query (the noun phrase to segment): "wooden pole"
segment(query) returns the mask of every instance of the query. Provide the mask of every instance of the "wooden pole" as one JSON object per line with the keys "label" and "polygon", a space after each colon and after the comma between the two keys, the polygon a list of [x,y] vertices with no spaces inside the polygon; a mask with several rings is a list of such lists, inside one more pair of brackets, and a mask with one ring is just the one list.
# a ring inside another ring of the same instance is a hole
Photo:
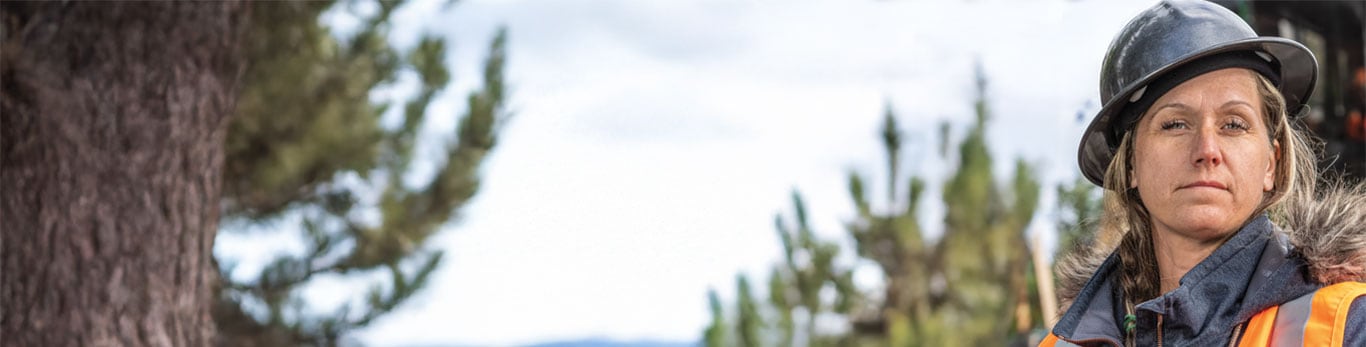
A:
{"label": "wooden pole", "polygon": [[1037,234],[1031,236],[1030,241],[1032,250],[1033,264],[1035,269],[1036,281],[1039,290],[1041,309],[1045,329],[1050,331],[1057,318],[1057,310],[1058,306],[1053,277],[1052,268],[1049,263],[1045,260],[1042,250],[1041,243]]}

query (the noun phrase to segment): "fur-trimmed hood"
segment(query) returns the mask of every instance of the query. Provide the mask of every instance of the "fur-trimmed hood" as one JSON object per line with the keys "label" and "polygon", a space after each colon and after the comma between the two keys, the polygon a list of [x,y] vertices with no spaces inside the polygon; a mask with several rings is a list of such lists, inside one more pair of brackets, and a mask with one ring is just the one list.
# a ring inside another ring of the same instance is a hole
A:
{"label": "fur-trimmed hood", "polygon": [[[1310,277],[1320,284],[1330,284],[1348,281],[1366,281],[1366,183],[1353,185],[1330,184],[1325,187],[1312,199],[1303,199],[1304,203],[1287,203],[1283,216],[1276,216],[1276,224],[1291,246],[1291,255],[1303,259],[1307,265]],[[1058,294],[1060,298],[1061,312],[1065,312],[1102,263],[1113,253],[1113,244],[1108,245],[1104,242],[1094,242],[1092,247],[1081,249],[1060,259],[1055,269],[1058,276]],[[1098,239],[1105,239],[1107,235],[1099,235]],[[1114,239],[1118,236],[1109,235]]]}
{"label": "fur-trimmed hood", "polygon": [[1366,187],[1360,184],[1353,186],[1335,185],[1308,203],[1288,206],[1282,227],[1288,235],[1295,252],[1303,257],[1309,265],[1311,275],[1321,284],[1331,284],[1349,281],[1366,281]]}

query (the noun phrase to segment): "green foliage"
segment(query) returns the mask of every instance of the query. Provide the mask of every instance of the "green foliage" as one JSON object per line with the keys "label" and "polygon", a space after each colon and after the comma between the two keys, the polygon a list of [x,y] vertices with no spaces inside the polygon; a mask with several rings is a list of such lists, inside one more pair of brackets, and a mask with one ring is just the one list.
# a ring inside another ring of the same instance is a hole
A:
{"label": "green foliage", "polygon": [[[780,341],[788,344],[799,339],[808,340],[821,338],[814,323],[822,313],[848,313],[859,299],[859,294],[853,283],[853,270],[835,263],[841,249],[837,243],[821,240],[810,226],[805,204],[799,192],[793,192],[794,224],[789,224],[782,215],[775,217],[775,228],[783,247],[784,262],[774,267],[770,277],[770,303],[778,315]],[[837,294],[833,300],[821,298],[823,290]],[[805,323],[800,333],[795,329],[798,318]]]}
{"label": "green foliage", "polygon": [[1054,259],[1074,251],[1077,247],[1082,246],[1090,242],[1097,222],[1102,212],[1102,199],[1098,188],[1089,181],[1083,178],[1077,178],[1073,183],[1056,187],[1058,212],[1057,223],[1059,232],[1058,237],[1058,247],[1054,255]]}
{"label": "green foliage", "polygon": [[709,347],[715,347],[728,346],[725,331],[728,327],[721,301],[714,289],[708,289],[708,295],[709,305],[712,321],[704,332],[704,346]]}
{"label": "green foliage", "polygon": [[[452,78],[443,64],[446,54],[443,40],[426,36],[410,51],[400,53],[386,41],[391,13],[403,4],[396,1],[336,4],[348,6],[374,5],[375,11],[361,15],[360,29],[350,38],[338,41],[318,19],[334,3],[320,2],[255,2],[245,51],[250,64],[244,75],[237,115],[227,133],[223,196],[223,224],[286,225],[284,215],[300,216],[304,253],[279,255],[254,280],[235,281],[226,265],[222,274],[222,286],[214,313],[223,345],[285,346],[339,344],[349,333],[392,311],[424,287],[443,254],[424,245],[444,224],[455,218],[479,189],[479,166],[496,143],[498,126],[507,117],[503,108],[506,31],[499,31],[493,39],[484,66],[482,87],[467,96],[467,111],[460,116],[455,140],[447,146],[431,178],[422,182],[405,182],[415,150],[417,130],[428,116],[427,107]],[[363,297],[328,313],[315,313],[299,295],[299,290],[312,281],[325,276],[360,276],[377,280]],[[380,123],[390,104],[370,98],[373,90],[392,85],[402,71],[415,74],[420,85],[414,97],[405,103],[400,124],[386,128]]]}
{"label": "green foliage", "polygon": [[[852,284],[852,270],[832,260],[841,250],[836,243],[821,240],[808,230],[804,202],[794,192],[795,228],[778,216],[777,227],[784,251],[784,262],[774,268],[769,288],[776,331],[769,332],[782,347],[803,341],[810,346],[958,346],[1001,345],[1012,339],[1020,339],[1031,329],[1041,326],[1030,277],[1030,251],[1025,244],[1025,231],[1037,208],[1040,185],[1032,167],[1022,160],[1014,164],[1015,175],[1002,187],[996,183],[985,134],[990,111],[985,97],[986,81],[979,73],[975,120],[958,147],[957,168],[943,185],[942,201],[946,208],[943,235],[936,239],[927,238],[916,216],[926,184],[918,176],[902,177],[898,165],[904,139],[897,125],[895,112],[888,106],[879,135],[887,156],[887,199],[877,203],[870,198],[865,178],[859,173],[850,173],[847,184],[857,216],[846,224],[858,257],[880,268],[884,285],[879,295],[866,295]],[[839,336],[820,335],[809,325],[804,340],[791,338],[794,312],[827,312],[846,317],[849,329]],[[941,137],[947,138],[948,126],[940,126]],[[822,297],[821,290],[835,294],[832,299]],[[739,317],[747,311],[742,300]]]}
{"label": "green foliage", "polygon": [[747,278],[742,275],[737,275],[737,281],[738,295],[737,300],[738,311],[737,326],[738,346],[743,347],[760,347],[761,329],[765,323],[760,315],[758,305],[750,289]]}

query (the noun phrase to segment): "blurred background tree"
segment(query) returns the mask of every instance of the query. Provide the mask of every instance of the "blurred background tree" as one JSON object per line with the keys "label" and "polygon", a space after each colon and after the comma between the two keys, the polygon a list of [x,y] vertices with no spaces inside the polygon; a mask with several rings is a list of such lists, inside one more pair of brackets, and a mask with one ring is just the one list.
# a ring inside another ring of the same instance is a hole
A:
{"label": "blurred background tree", "polygon": [[1088,245],[1092,242],[1093,232],[1102,212],[1101,196],[1098,188],[1087,180],[1079,177],[1069,184],[1059,185],[1057,189],[1057,208],[1058,246],[1054,254],[1054,259],[1058,259],[1063,256]]}
{"label": "blurred background tree", "polygon": [[205,346],[214,342],[214,322],[210,320],[216,269],[212,263],[212,247],[219,222],[219,197],[223,167],[225,126],[232,117],[242,67],[241,42],[250,11],[245,2],[30,2],[0,1],[0,269],[0,346]]}
{"label": "blurred background tree", "polygon": [[[244,52],[249,65],[244,74],[237,116],[231,124],[226,142],[222,205],[224,232],[288,233],[302,241],[304,251],[279,254],[251,279],[234,278],[234,264],[220,262],[221,287],[214,313],[221,346],[276,346],[353,344],[346,335],[389,313],[422,288],[442,258],[442,252],[426,245],[434,233],[455,218],[479,189],[479,167],[496,142],[498,130],[508,116],[504,110],[505,29],[495,33],[483,66],[482,86],[468,95],[465,115],[459,115],[455,136],[443,149],[430,176],[412,174],[418,130],[428,116],[428,106],[453,77],[445,66],[446,44],[438,37],[425,36],[410,50],[401,53],[387,40],[392,15],[403,3],[398,1],[251,2],[254,21],[246,33]],[[299,293],[307,284],[324,277],[355,277],[374,281],[362,298],[359,294],[333,311],[311,306]],[[418,89],[397,114],[388,116],[391,102],[371,95],[377,90],[394,87],[402,73],[416,74]],[[319,19],[328,10],[346,10],[360,21],[355,33],[340,39]]]}
{"label": "blurred background tree", "polygon": [[793,223],[789,223],[782,214],[775,217],[775,226],[783,248],[783,261],[773,267],[769,277],[768,303],[757,301],[751,289],[748,277],[742,274],[737,276],[737,300],[734,326],[728,326],[723,306],[714,290],[709,292],[713,320],[705,334],[704,342],[705,346],[763,346],[834,345],[839,343],[845,336],[820,331],[817,323],[824,317],[840,318],[849,313],[862,297],[854,285],[852,268],[836,261],[841,249],[838,243],[820,239],[809,224],[804,201],[799,192],[793,192]]}
{"label": "blurred background tree", "polygon": [[[1022,160],[1017,160],[1013,177],[1004,191],[994,183],[991,157],[987,147],[985,127],[991,115],[986,95],[987,82],[979,67],[976,72],[977,97],[974,103],[976,119],[960,146],[958,169],[945,185],[943,196],[946,210],[945,229],[929,260],[931,264],[944,264],[932,269],[932,276],[944,276],[943,303],[952,309],[945,310],[943,331],[956,330],[939,343],[923,344],[941,346],[998,344],[1008,339],[1017,339],[1040,321],[1036,303],[1031,305],[1031,284],[1030,250],[1026,241],[1026,230],[1036,210],[1040,187],[1032,168]],[[923,336],[929,331],[912,331]]]}
{"label": "blurred background tree", "polygon": [[[820,239],[810,229],[801,195],[794,193],[795,229],[778,216],[777,227],[785,258],[770,274],[770,303],[764,310],[746,307],[753,299],[743,275],[739,277],[738,307],[728,319],[714,291],[709,294],[714,318],[704,340],[708,346],[790,346],[969,346],[1023,343],[1031,331],[1043,326],[1025,233],[1038,204],[1040,185],[1032,167],[1022,160],[1015,163],[1014,175],[1003,188],[995,182],[985,129],[990,117],[986,93],[986,80],[979,68],[976,82],[975,119],[958,148],[957,167],[943,186],[943,200],[946,210],[943,232],[936,240],[927,238],[916,216],[925,184],[921,178],[902,174],[900,161],[904,139],[896,123],[896,113],[888,106],[880,136],[887,158],[886,198],[875,201],[860,173],[850,173],[848,185],[857,216],[845,225],[860,260],[874,263],[881,272],[883,287],[866,294],[852,284],[853,268],[835,261],[841,251],[837,243]],[[844,319],[844,329],[821,329],[816,322],[824,314]],[[753,336],[755,330],[762,331],[757,338],[729,338],[725,333],[732,330],[735,336]],[[794,335],[797,320],[805,327]],[[948,126],[940,126],[941,137],[948,133]],[[938,153],[949,154],[944,143]],[[754,323],[727,325],[728,321]]]}

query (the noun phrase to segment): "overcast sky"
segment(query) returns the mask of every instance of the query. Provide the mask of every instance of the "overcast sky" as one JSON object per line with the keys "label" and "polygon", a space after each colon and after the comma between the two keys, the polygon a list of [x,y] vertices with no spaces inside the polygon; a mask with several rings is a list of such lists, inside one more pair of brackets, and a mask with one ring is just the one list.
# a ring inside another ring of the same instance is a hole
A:
{"label": "overcast sky", "polygon": [[[706,292],[715,287],[727,302],[733,298],[735,274],[746,273],[760,284],[781,254],[772,224],[775,213],[790,213],[790,194],[795,188],[805,194],[814,227],[829,239],[848,242],[841,225],[854,215],[845,187],[847,172],[860,171],[880,185],[884,180],[883,155],[876,137],[885,105],[894,107],[908,139],[904,169],[931,182],[920,218],[936,234],[943,214],[938,186],[953,164],[935,154],[939,121],[950,121],[955,143],[972,118],[973,64],[978,61],[989,79],[988,94],[994,117],[987,128],[999,178],[1008,177],[1015,157],[1034,162],[1045,182],[1044,196],[1031,231],[1052,242],[1053,185],[1076,178],[1076,142],[1097,101],[1098,67],[1110,38],[1149,1],[606,1],[464,0],[448,8],[441,1],[409,4],[398,15],[392,38],[405,48],[422,32],[443,35],[449,42],[455,83],[430,110],[435,116],[423,131],[427,140],[449,136],[466,94],[478,82],[478,70],[494,29],[504,24],[510,32],[508,76],[513,116],[483,171],[485,183],[472,205],[434,240],[448,254],[427,290],[359,335],[362,341],[375,346],[430,344],[508,345],[591,337],[694,341],[709,321]],[[309,289],[309,298],[325,301],[344,296],[331,284]],[[875,284],[877,274],[864,270],[860,281]]]}

